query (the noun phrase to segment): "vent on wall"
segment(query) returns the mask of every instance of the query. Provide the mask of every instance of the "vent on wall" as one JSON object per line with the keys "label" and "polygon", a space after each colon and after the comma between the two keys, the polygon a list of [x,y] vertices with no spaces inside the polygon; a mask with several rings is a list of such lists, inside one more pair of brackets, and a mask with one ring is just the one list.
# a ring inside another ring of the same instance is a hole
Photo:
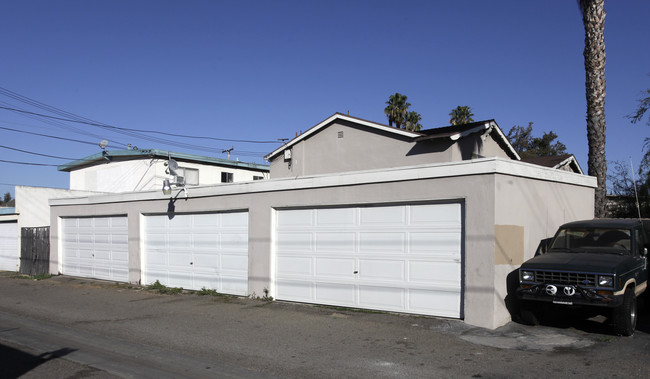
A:
{"label": "vent on wall", "polygon": [[343,138],[344,134],[343,131],[339,131],[338,134],[338,138]]}

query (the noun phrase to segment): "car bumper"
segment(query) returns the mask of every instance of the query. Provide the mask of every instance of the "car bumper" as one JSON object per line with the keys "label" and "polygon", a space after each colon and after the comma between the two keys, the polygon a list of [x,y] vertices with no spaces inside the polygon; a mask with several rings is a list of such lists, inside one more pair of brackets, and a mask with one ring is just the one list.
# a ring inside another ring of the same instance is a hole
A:
{"label": "car bumper", "polygon": [[550,284],[535,284],[517,288],[517,294],[519,299],[523,300],[544,302],[569,306],[574,305],[594,306],[615,308],[621,305],[623,301],[623,296],[619,295],[614,295],[612,291],[599,291],[593,288],[589,288],[578,286]]}

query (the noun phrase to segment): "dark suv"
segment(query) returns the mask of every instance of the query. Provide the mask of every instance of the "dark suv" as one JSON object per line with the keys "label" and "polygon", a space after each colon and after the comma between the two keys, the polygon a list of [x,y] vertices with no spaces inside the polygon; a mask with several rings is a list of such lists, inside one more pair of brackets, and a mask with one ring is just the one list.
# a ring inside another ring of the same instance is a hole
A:
{"label": "dark suv", "polygon": [[567,223],[561,226],[550,242],[546,251],[523,263],[519,270],[520,286],[517,291],[520,301],[521,317],[524,322],[537,325],[542,314],[549,310],[548,305],[553,304],[567,307],[576,306],[597,307],[610,315],[616,333],[630,337],[636,328],[637,304],[636,298],[646,290],[648,276],[647,253],[650,246],[647,234],[650,220],[616,219],[597,219]]}

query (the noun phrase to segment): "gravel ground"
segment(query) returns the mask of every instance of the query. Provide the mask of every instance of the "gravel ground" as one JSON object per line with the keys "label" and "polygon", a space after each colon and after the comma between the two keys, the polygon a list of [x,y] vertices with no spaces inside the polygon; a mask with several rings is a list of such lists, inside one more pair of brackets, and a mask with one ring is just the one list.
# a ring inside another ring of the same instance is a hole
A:
{"label": "gravel ground", "polygon": [[[650,377],[649,355],[650,323],[642,307],[637,331],[633,337],[614,336],[602,318],[584,320],[570,317],[548,326],[531,327],[510,323],[495,330],[472,327],[458,320],[371,312],[224,296],[199,296],[193,293],[166,295],[130,285],[61,276],[39,281],[18,278],[16,273],[0,272],[0,357],[10,353],[28,362],[24,377],[37,377],[47,365],[70,365],[71,375],[53,375],[48,377],[93,377],[128,376],[119,368],[140,361],[145,369],[157,366],[145,362],[156,357],[172,362],[172,356],[177,358],[176,366],[189,365],[194,377],[202,362],[215,362],[205,374],[214,377],[215,371],[232,376],[271,376],[289,378],[322,377],[386,378],[397,377],[427,378],[434,377],[485,377],[489,378],[540,377],[575,375],[596,377]],[[8,325],[21,319],[34,321],[48,330],[61,330],[60,338],[72,338],[78,334],[88,341],[96,341],[97,351],[89,348],[90,343],[63,347],[74,351],[56,357],[39,355],[52,352],[16,343]],[[110,366],[94,363],[89,356],[112,350],[116,357]],[[128,350],[128,362],[120,363],[118,355]],[[18,366],[18,358],[12,361]]]}

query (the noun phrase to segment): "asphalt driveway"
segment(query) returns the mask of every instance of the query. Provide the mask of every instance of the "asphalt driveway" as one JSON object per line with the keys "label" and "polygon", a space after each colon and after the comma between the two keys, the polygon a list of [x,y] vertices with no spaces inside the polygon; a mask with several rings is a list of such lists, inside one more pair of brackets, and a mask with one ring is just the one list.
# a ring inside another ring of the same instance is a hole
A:
{"label": "asphalt driveway", "polygon": [[4,357],[1,367],[16,376],[63,377],[65,371],[80,377],[339,377],[372,378],[408,377],[417,378],[444,377],[547,377],[556,375],[649,377],[650,369],[646,362],[649,355],[650,327],[645,310],[641,309],[639,326],[634,337],[615,337],[601,318],[584,320],[567,317],[548,326],[530,327],[512,323],[493,331],[472,327],[458,320],[370,312],[224,296],[200,296],[194,293],[171,295],[154,292],[135,286],[61,276],[39,281],[18,278],[16,273],[0,273],[0,356]]}

